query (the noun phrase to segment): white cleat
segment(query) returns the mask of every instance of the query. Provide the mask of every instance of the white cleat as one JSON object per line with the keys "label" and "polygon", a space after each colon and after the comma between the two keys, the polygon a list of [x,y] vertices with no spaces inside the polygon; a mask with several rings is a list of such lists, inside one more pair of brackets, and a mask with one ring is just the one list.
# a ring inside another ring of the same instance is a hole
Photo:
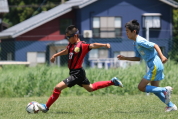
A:
{"label": "white cleat", "polygon": [[166,107],[165,112],[176,111],[177,109],[177,105],[176,107],[175,103],[173,107]]}
{"label": "white cleat", "polygon": [[37,106],[39,107],[39,110],[43,112],[44,113],[45,113],[49,110],[46,105],[47,104],[39,104],[39,102]]}
{"label": "white cleat", "polygon": [[165,87],[166,89],[165,93],[164,91],[165,99],[165,104],[168,104],[170,101],[171,97],[171,93],[173,89],[172,87],[168,86]]}

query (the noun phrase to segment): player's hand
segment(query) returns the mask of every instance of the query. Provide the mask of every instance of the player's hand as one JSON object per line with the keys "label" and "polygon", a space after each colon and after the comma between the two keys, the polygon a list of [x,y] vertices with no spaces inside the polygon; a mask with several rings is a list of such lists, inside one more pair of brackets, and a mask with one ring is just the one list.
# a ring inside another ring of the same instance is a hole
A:
{"label": "player's hand", "polygon": [[53,64],[55,60],[55,56],[53,55],[50,60]]}
{"label": "player's hand", "polygon": [[121,55],[119,55],[117,56],[118,60],[125,60],[125,56]]}
{"label": "player's hand", "polygon": [[162,55],[161,60],[163,64],[166,63],[168,59],[164,56],[163,57]]}
{"label": "player's hand", "polygon": [[110,44],[108,42],[106,45],[106,48],[110,48]]}

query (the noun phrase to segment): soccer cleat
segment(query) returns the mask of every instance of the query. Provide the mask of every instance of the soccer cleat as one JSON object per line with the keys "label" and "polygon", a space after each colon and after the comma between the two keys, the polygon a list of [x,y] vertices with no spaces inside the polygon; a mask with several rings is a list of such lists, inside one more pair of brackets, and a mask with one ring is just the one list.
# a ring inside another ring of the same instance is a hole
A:
{"label": "soccer cleat", "polygon": [[116,77],[112,78],[111,80],[114,84],[116,86],[123,87],[123,85],[121,81]]}
{"label": "soccer cleat", "polygon": [[177,109],[177,105],[176,107],[175,103],[173,107],[166,107],[165,112],[176,111]]}
{"label": "soccer cleat", "polygon": [[165,98],[165,104],[168,104],[170,101],[171,95],[171,91],[172,93],[173,88],[169,86],[164,87],[166,88],[166,91],[164,92]]}
{"label": "soccer cleat", "polygon": [[46,105],[47,104],[38,104],[38,106],[41,112],[42,111],[44,113],[45,113],[49,110]]}

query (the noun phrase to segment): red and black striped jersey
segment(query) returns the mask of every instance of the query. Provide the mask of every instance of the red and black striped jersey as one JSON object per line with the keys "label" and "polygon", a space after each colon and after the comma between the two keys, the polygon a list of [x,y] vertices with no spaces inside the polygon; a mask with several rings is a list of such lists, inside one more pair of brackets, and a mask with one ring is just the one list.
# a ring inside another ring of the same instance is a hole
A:
{"label": "red and black striped jersey", "polygon": [[74,44],[70,44],[70,42],[67,47],[68,51],[68,68],[71,69],[77,69],[82,67],[83,60],[85,56],[91,49],[89,49],[89,45],[91,45],[84,42],[85,41],[81,41]]}

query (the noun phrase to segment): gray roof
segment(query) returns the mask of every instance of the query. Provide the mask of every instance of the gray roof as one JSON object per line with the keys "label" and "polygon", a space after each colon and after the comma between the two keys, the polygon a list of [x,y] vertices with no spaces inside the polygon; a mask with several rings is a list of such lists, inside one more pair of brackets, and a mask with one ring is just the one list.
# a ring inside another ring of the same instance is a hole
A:
{"label": "gray roof", "polygon": [[[10,38],[14,38],[19,36],[33,29],[50,21],[58,17],[71,11],[73,7],[82,8],[99,0],[71,0],[69,1],[64,3],[60,5],[45,12],[43,12],[28,19],[20,23],[9,28],[5,30],[0,33],[0,38],[3,39]],[[158,0],[172,6],[173,7],[178,8],[178,3],[172,0]]]}
{"label": "gray roof", "polygon": [[45,12],[43,12],[28,19],[20,23],[9,28],[5,30],[0,33],[0,38],[13,38],[18,37],[18,36],[23,34],[33,29],[50,21],[58,17],[71,11],[73,6],[74,7],[82,8],[98,0],[71,0],[67,2],[64,2],[66,3],[60,5]]}
{"label": "gray roof", "polygon": [[7,0],[0,0],[0,13],[8,13],[9,11],[8,3]]}
{"label": "gray roof", "polygon": [[175,8],[178,8],[178,2],[176,2],[173,0],[158,0],[161,1]]}

